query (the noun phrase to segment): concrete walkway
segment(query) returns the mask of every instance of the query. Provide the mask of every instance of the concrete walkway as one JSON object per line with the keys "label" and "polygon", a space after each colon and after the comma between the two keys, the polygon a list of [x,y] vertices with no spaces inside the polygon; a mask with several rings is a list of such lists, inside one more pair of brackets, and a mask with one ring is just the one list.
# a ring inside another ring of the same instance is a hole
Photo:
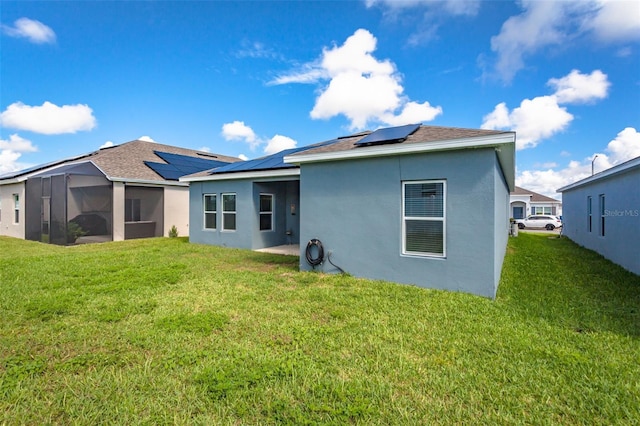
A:
{"label": "concrete walkway", "polygon": [[270,253],[286,255],[299,256],[300,250],[300,246],[296,244],[288,244],[290,245],[285,245],[270,247],[265,248],[256,250],[256,251]]}

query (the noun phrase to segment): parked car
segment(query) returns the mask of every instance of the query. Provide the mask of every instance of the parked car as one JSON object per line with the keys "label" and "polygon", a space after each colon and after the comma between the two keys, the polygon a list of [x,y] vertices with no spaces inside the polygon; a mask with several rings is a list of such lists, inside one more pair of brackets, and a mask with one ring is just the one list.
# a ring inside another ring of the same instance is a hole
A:
{"label": "parked car", "polygon": [[554,230],[555,228],[562,227],[562,223],[561,219],[555,216],[549,215],[531,215],[524,219],[520,219],[516,220],[518,224],[519,229],[532,228],[543,228],[549,230]]}

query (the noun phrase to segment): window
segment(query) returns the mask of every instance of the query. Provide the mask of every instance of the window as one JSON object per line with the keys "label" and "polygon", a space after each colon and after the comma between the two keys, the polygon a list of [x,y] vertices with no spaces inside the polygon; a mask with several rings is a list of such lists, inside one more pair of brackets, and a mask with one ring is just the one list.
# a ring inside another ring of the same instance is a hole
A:
{"label": "window", "polygon": [[14,206],[14,223],[18,225],[19,221],[20,215],[19,216],[20,208],[20,204],[19,195],[17,194],[13,194]]}
{"label": "window", "polygon": [[236,194],[222,194],[222,231],[236,231]]}
{"label": "window", "polygon": [[139,222],[141,219],[141,214],[140,199],[125,199],[125,222]]}
{"label": "window", "polygon": [[599,197],[600,217],[600,234],[601,236],[605,236],[605,195],[600,193]]}
{"label": "window", "polygon": [[270,194],[260,194],[259,219],[259,229],[262,231],[272,231],[274,227],[273,224],[273,217],[274,195]]}
{"label": "window", "polygon": [[552,207],[546,207],[537,206],[530,208],[532,209],[532,213],[530,214],[545,214],[549,215],[553,214],[552,211]]}
{"label": "window", "polygon": [[588,232],[592,232],[592,198],[593,197],[589,196],[587,198],[587,202],[588,222]]}
{"label": "window", "polygon": [[204,229],[210,229],[215,230],[217,222],[217,200],[215,194],[205,194],[203,202],[204,218]]}
{"label": "window", "polygon": [[446,242],[445,238],[446,232],[445,208],[446,204],[446,181],[420,181],[418,182],[403,182],[403,254],[442,257],[446,256]]}

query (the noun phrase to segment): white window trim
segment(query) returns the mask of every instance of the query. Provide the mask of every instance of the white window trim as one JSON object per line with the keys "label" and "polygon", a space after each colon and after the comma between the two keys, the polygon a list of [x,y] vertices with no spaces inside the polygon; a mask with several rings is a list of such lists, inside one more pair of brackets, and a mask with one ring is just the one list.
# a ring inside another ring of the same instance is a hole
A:
{"label": "white window trim", "polygon": [[604,238],[606,235],[606,225],[605,227],[606,219],[606,213],[605,215],[606,207],[606,203],[605,194],[599,194],[599,218],[600,218],[598,226],[599,237]]}
{"label": "white window trim", "polygon": [[[442,259],[446,258],[447,248],[446,236],[447,234],[446,218],[447,214],[446,208],[447,194],[447,189],[446,180],[420,180],[418,181],[402,181],[402,219],[402,240],[401,253],[403,256],[427,258],[435,258]],[[422,217],[409,217],[405,216],[405,189],[407,184],[422,184],[425,183],[443,183],[443,214],[442,218]],[[440,221],[443,223],[443,253],[429,253],[406,251],[406,221],[409,220]]]}
{"label": "white window trim", "polygon": [[[218,227],[217,224],[217,219],[218,217],[217,210],[218,205],[217,194],[213,193],[205,193],[202,198],[203,204],[203,230],[206,231],[216,231]],[[215,200],[216,206],[216,210],[211,211],[207,210],[206,209],[206,197],[214,197],[216,201]],[[214,213],[216,218],[213,228],[207,228],[206,226],[207,220],[206,222],[206,217],[207,213]]]}
{"label": "white window trim", "polygon": [[20,215],[20,201],[19,194],[13,194],[12,198],[14,207],[13,210],[13,224],[18,224],[21,222],[19,221]]}
{"label": "white window trim", "polygon": [[260,220],[262,215],[265,214],[270,214],[271,216],[271,224],[270,229],[260,230],[260,232],[275,232],[275,195],[271,193],[259,193],[260,197],[263,196],[267,196],[271,197],[271,211],[269,212],[264,212],[260,211],[260,202],[259,205],[259,228],[261,222]]}
{"label": "white window trim", "polygon": [[588,223],[588,229],[587,229],[589,233],[592,233],[593,224],[592,219],[593,219],[592,208],[592,196],[588,196],[587,199],[587,203]]}
{"label": "white window trim", "polygon": [[[237,229],[237,194],[235,193],[222,193],[221,196],[221,210],[222,214],[221,221],[221,231],[224,232],[236,232]],[[236,210],[230,211],[225,211],[224,206],[224,198],[225,196],[229,196],[231,195],[235,197],[236,204],[235,209]],[[224,218],[225,214],[232,214],[235,216],[236,222],[235,220],[236,228],[236,229],[226,229],[224,225],[225,223]]]}

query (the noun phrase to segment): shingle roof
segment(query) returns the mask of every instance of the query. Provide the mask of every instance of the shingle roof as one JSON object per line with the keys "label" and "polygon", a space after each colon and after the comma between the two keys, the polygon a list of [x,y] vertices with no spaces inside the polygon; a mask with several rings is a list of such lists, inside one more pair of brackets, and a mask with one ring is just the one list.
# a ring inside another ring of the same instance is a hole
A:
{"label": "shingle roof", "polygon": [[[423,125],[403,141],[398,143],[405,145],[409,144],[440,141],[461,139],[502,134],[512,132],[489,130],[434,126],[425,126]],[[319,147],[312,150],[305,151],[303,155],[307,155],[352,150],[363,150],[369,148],[366,146],[361,146],[355,145],[358,141],[372,132],[364,132],[344,137],[338,139],[336,143]]]}
{"label": "shingle roof", "polygon": [[114,178],[148,180],[155,180],[160,181],[164,180],[161,176],[143,163],[146,161],[161,163],[165,162],[153,151],[159,151],[182,155],[229,162],[241,161],[237,158],[224,156],[178,147],[151,142],[136,140],[112,147],[100,150],[90,154],[87,159],[92,161],[110,178]]}
{"label": "shingle roof", "polygon": [[284,162],[284,157],[290,155],[301,152],[305,152],[324,145],[335,143],[338,140],[331,140],[306,146],[286,149],[273,154],[250,160],[237,162],[229,164],[212,169],[191,174],[183,177],[187,181],[193,178],[199,178],[219,174],[231,173],[250,172],[270,170],[300,168],[297,165]]}
{"label": "shingle roof", "polygon": [[[85,161],[91,161],[106,174],[109,179],[164,181],[163,177],[146,165],[145,161],[156,163],[166,163],[155,151],[177,154],[202,159],[223,161],[229,163],[240,161],[238,158],[220,155],[157,143],[137,140],[102,149],[80,156],[64,161],[54,163],[49,165],[62,165]],[[34,170],[44,170],[44,167],[38,167]],[[18,172],[15,176],[20,176],[25,173]]]}
{"label": "shingle roof", "polygon": [[531,195],[530,201],[535,202],[559,202],[559,200],[528,190],[517,186],[515,186],[515,190],[511,192],[511,195]]}

